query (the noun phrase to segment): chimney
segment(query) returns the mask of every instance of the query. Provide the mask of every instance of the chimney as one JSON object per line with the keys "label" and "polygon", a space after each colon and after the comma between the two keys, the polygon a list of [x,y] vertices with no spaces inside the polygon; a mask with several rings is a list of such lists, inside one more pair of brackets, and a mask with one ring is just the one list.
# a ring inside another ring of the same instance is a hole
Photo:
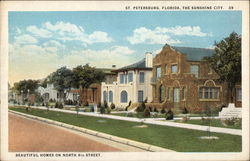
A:
{"label": "chimney", "polygon": [[146,52],[146,56],[145,63],[146,67],[148,67],[152,68],[153,66],[153,56],[151,52]]}

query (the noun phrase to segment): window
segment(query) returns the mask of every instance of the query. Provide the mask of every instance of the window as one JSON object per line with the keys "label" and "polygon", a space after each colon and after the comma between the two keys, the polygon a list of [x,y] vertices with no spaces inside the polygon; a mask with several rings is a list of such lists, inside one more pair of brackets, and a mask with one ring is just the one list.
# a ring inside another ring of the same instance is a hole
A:
{"label": "window", "polygon": [[127,103],[128,97],[127,92],[126,91],[122,91],[121,94],[121,103]]}
{"label": "window", "polygon": [[107,92],[105,91],[103,91],[103,101],[107,101]]}
{"label": "window", "polygon": [[127,75],[125,74],[120,74],[120,84],[126,84],[127,82]]}
{"label": "window", "polygon": [[183,87],[182,90],[182,100],[185,100],[186,98],[186,87]]}
{"label": "window", "polygon": [[124,74],[120,74],[120,84],[124,84],[125,82],[124,78],[125,80],[124,75]]}
{"label": "window", "polygon": [[156,76],[157,78],[161,77],[161,67],[157,67],[156,72]]}
{"label": "window", "polygon": [[133,82],[133,73],[128,73],[128,82]]}
{"label": "window", "polygon": [[217,87],[200,87],[199,90],[199,98],[204,99],[219,99],[219,88]]}
{"label": "window", "polygon": [[165,74],[169,73],[168,72],[168,67],[169,66],[165,65]]}
{"label": "window", "polygon": [[141,102],[139,103],[143,102],[143,92],[144,91],[140,90],[138,92],[138,102]]}
{"label": "window", "polygon": [[194,74],[197,79],[199,76],[199,65],[191,65],[190,68],[190,73]]}
{"label": "window", "polygon": [[139,81],[140,83],[144,83],[144,72],[140,72],[139,75]]}
{"label": "window", "polygon": [[160,102],[164,102],[165,98],[165,88],[162,84],[160,87]]}
{"label": "window", "polygon": [[236,100],[238,101],[242,101],[242,88],[236,88]]}
{"label": "window", "polygon": [[171,68],[171,73],[177,73],[178,71],[178,66],[176,65],[172,65]]}
{"label": "window", "polygon": [[174,96],[173,101],[177,103],[178,102],[180,102],[180,88],[174,88]]}
{"label": "window", "polygon": [[113,92],[111,91],[109,91],[109,102],[112,103],[113,101]]}

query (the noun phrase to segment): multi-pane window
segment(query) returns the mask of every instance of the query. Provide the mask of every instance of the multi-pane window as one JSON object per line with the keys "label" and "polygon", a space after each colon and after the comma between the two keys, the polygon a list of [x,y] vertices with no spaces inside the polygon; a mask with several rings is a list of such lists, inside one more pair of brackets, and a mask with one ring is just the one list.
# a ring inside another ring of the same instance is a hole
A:
{"label": "multi-pane window", "polygon": [[133,82],[133,73],[128,73],[128,82]]}
{"label": "multi-pane window", "polygon": [[194,74],[197,79],[199,76],[199,65],[191,65],[190,68],[190,73]]}
{"label": "multi-pane window", "polygon": [[236,88],[236,100],[238,101],[242,101],[242,88]]}
{"label": "multi-pane window", "polygon": [[161,77],[161,67],[157,67],[156,70],[156,76],[157,78]]}
{"label": "multi-pane window", "polygon": [[173,65],[171,67],[171,73],[177,73],[178,72],[178,68],[177,64]]}
{"label": "multi-pane window", "polygon": [[103,91],[103,100],[106,101],[107,101],[107,92],[105,91]]}
{"label": "multi-pane window", "polygon": [[204,99],[219,99],[219,88],[217,87],[200,87],[199,90],[199,98]]}
{"label": "multi-pane window", "polygon": [[180,88],[174,88],[174,92],[173,99],[174,102],[180,102]]}
{"label": "multi-pane window", "polygon": [[113,102],[113,92],[111,91],[109,91],[109,102]]}
{"label": "multi-pane window", "polygon": [[138,92],[138,102],[143,102],[143,92],[144,91],[140,90]]}
{"label": "multi-pane window", "polygon": [[123,103],[127,103],[128,99],[128,95],[126,91],[122,91],[121,94],[121,101],[119,102]]}
{"label": "multi-pane window", "polygon": [[120,74],[120,84],[126,84],[127,82],[127,74]]}
{"label": "multi-pane window", "polygon": [[145,75],[144,77],[144,72],[140,72],[139,75],[139,81],[140,83],[144,83],[145,80],[144,79]]}

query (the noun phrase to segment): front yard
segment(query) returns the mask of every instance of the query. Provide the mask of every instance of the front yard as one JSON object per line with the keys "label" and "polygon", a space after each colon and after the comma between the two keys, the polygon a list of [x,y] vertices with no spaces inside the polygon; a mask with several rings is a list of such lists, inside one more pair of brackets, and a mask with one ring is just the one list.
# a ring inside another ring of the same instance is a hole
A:
{"label": "front yard", "polygon": [[180,152],[240,152],[242,143],[241,136],[225,134],[217,133],[211,133],[211,135],[219,137],[219,139],[211,140],[201,139],[198,137],[204,136],[208,136],[207,132],[202,131],[171,127],[157,125],[145,124],[148,125],[144,128],[138,128],[139,123],[133,122],[110,119],[95,117],[80,115],[59,112],[42,110],[34,109],[27,111],[23,108],[9,108],[12,110],[29,114],[66,123],[69,124],[101,132],[125,138],[154,145],[173,150]]}

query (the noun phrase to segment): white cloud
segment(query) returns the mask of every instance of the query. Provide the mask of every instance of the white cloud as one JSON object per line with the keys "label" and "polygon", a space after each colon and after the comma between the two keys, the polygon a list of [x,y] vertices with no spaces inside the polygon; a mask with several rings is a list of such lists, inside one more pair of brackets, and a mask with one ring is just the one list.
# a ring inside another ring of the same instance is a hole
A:
{"label": "white cloud", "polygon": [[108,38],[108,34],[104,32],[98,31],[93,32],[90,36],[89,34],[89,40],[93,42],[111,42],[112,40],[109,36]]}
{"label": "white cloud", "polygon": [[201,37],[208,36],[208,34],[206,33],[201,32],[201,28],[198,26],[174,26],[176,27],[167,28],[157,27],[155,28],[155,32],[160,33],[171,33],[175,35],[182,35],[193,36],[197,36]]}
{"label": "white cloud", "polygon": [[55,40],[51,40],[49,41],[48,41],[44,43],[43,44],[44,47],[52,47],[65,48],[65,45],[64,45],[59,42]]}
{"label": "white cloud", "polygon": [[164,43],[173,44],[177,44],[181,43],[181,41],[177,39],[173,39],[170,35],[177,35],[196,36],[202,37],[206,36],[210,36],[213,34],[209,34],[202,32],[200,27],[198,26],[177,26],[168,28],[161,27],[157,27],[154,29],[153,30],[143,27],[138,28],[133,31],[133,35],[126,38],[132,44],[138,44],[142,43],[149,44],[166,44]]}
{"label": "white cloud", "polygon": [[36,38],[32,37],[31,35],[25,34],[24,35],[16,36],[15,38],[15,42],[18,44],[36,44],[38,42]]}
{"label": "white cloud", "polygon": [[172,39],[170,36],[163,33],[157,32],[155,30],[151,30],[144,27],[140,27],[142,28],[135,29],[133,32],[133,35],[129,37],[127,37],[127,40],[132,44],[139,44],[143,43],[148,44],[166,44],[164,43],[173,44],[177,44],[182,42],[179,40]]}
{"label": "white cloud", "polygon": [[57,22],[54,24],[50,23],[52,22],[47,22],[43,24],[43,27],[47,30],[51,31],[55,35],[54,37],[60,40],[67,41],[71,41],[76,40],[81,41],[86,44],[100,43],[111,42],[112,40],[112,39],[106,32],[100,31],[94,31],[93,33],[89,34],[87,34],[84,30],[82,26],[78,26],[74,24],[72,24],[68,22],[64,22],[60,21],[61,22]]}
{"label": "white cloud", "polygon": [[45,29],[39,28],[38,28],[35,26],[28,26],[26,30],[30,32],[36,36],[44,38],[48,38],[52,36],[51,32]]}
{"label": "white cloud", "polygon": [[16,28],[16,34],[19,35],[22,33],[20,29],[18,28]]}

